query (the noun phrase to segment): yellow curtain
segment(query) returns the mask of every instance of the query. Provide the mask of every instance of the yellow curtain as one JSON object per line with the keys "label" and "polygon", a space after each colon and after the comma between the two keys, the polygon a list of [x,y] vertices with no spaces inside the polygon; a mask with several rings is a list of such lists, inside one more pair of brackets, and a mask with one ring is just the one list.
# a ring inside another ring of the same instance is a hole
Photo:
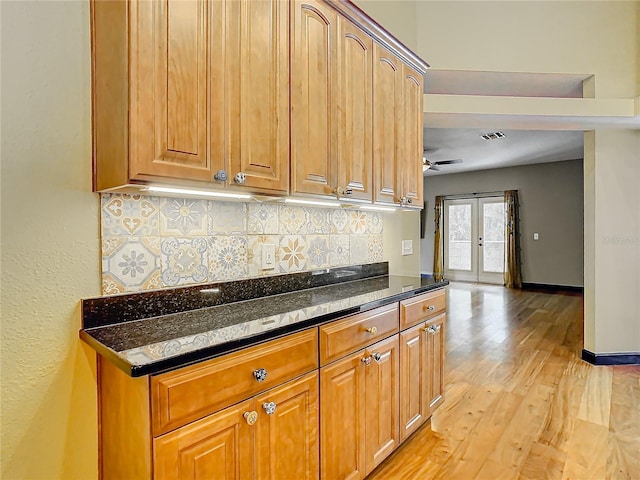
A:
{"label": "yellow curtain", "polygon": [[518,203],[518,194],[517,190],[509,190],[504,192],[504,196],[506,207],[506,246],[505,244],[506,267],[504,275],[504,283],[507,288],[521,288],[521,274],[519,254]]}
{"label": "yellow curtain", "polygon": [[434,255],[433,272],[434,278],[438,281],[443,278],[443,272],[444,268],[442,240],[441,225],[443,201],[441,196],[435,196],[435,206],[434,219],[435,223],[434,246]]}

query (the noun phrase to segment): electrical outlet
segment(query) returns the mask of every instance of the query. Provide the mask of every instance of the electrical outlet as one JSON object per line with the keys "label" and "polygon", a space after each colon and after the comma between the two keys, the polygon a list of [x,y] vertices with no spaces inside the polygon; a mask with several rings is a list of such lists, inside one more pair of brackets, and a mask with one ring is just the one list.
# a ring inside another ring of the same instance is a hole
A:
{"label": "electrical outlet", "polygon": [[533,240],[539,240],[539,235],[538,233],[534,233],[533,236]]}
{"label": "electrical outlet", "polygon": [[275,267],[275,244],[262,244],[262,258],[261,267],[263,270],[274,269]]}
{"label": "electrical outlet", "polygon": [[413,253],[413,244],[412,240],[403,240],[402,243],[402,254],[403,256],[412,255]]}

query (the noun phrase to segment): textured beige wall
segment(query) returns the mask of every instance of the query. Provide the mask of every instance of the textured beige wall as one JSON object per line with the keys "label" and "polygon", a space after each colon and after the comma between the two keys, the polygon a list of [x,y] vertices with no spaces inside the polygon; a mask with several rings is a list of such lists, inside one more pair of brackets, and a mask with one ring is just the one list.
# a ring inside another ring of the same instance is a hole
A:
{"label": "textured beige wall", "polygon": [[417,52],[417,41],[418,35],[417,30],[418,24],[416,20],[417,2],[413,0],[355,0],[354,3],[399,40],[412,50]]}
{"label": "textured beige wall", "polygon": [[[434,196],[478,192],[501,191],[512,189],[519,190],[520,212],[520,238],[523,282],[573,286],[583,286],[583,165],[581,160],[575,160],[462,173],[425,177],[425,197],[429,205],[424,239],[422,241],[422,272],[432,272],[433,258],[434,215]],[[539,233],[539,240],[533,240],[533,232]]]}
{"label": "textured beige wall", "polygon": [[97,479],[97,426],[94,352],[78,340],[80,297],[99,295],[98,197],[89,191],[91,183],[89,2],[25,2],[1,2],[2,168],[1,172],[2,222],[1,282],[2,316],[2,377],[1,478],[6,479]]}
{"label": "textured beige wall", "polygon": [[554,73],[596,74],[596,97],[631,98],[635,96],[638,55],[636,27],[638,1],[521,1],[515,2],[493,1],[418,1],[417,6],[418,23],[425,27],[418,29],[418,53],[429,62],[434,69]]}
{"label": "textured beige wall", "polygon": [[[413,211],[404,210],[391,213],[385,214],[384,219],[383,244],[383,250],[384,260],[389,262],[389,270],[391,274],[398,275],[406,275],[415,276],[420,275],[420,259],[421,255],[420,246],[420,234],[419,229],[420,219],[420,215],[418,211]],[[409,255],[402,255],[402,240],[411,240],[413,243],[413,254]]]}

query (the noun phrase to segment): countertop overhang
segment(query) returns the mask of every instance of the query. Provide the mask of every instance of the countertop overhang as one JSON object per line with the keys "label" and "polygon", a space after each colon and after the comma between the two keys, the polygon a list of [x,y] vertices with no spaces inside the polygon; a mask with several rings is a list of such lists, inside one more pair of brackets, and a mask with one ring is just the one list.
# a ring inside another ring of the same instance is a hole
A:
{"label": "countertop overhang", "polygon": [[[368,310],[446,286],[448,281],[437,281],[431,277],[380,275],[332,284],[179,312],[123,321],[111,318],[106,325],[88,326],[80,330],[80,338],[103,356],[132,377],[158,373],[222,355],[236,350],[331,321],[341,317]],[[82,301],[94,304],[99,298]]]}

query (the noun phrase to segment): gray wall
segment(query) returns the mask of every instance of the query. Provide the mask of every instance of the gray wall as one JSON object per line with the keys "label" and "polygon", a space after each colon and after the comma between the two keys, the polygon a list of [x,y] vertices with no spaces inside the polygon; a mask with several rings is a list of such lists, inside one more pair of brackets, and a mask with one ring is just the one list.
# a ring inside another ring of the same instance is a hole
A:
{"label": "gray wall", "polygon": [[[424,196],[427,206],[425,238],[421,240],[421,273],[431,273],[433,264],[434,196],[519,189],[522,274],[524,282],[556,285],[583,286],[583,160],[566,161],[445,175],[426,176],[424,182]],[[539,233],[539,240],[533,241],[533,232]]]}

